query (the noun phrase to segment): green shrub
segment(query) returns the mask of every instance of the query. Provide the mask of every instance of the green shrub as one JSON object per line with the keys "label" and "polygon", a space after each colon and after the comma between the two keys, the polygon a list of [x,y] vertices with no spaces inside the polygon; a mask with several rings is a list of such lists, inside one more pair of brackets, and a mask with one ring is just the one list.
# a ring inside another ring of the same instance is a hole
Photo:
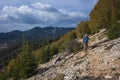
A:
{"label": "green shrub", "polygon": [[45,63],[49,61],[50,60],[50,56],[49,51],[50,53],[50,47],[48,46],[46,46],[42,48],[40,52],[39,59],[40,57],[40,63]]}
{"label": "green shrub", "polygon": [[15,69],[15,65],[16,61],[15,59],[11,59],[13,60],[9,61],[9,64],[8,64],[5,72],[7,76],[8,75],[9,77],[13,77],[15,73],[14,74]]}
{"label": "green shrub", "polygon": [[64,52],[65,50],[65,44],[63,43],[59,48],[59,52]]}
{"label": "green shrub", "polygon": [[68,41],[61,46],[60,48],[62,52],[66,51],[73,52],[79,51],[82,47],[82,43],[80,43],[74,40],[69,40],[71,41]]}
{"label": "green shrub", "polygon": [[53,42],[53,44],[46,46],[42,48],[41,49],[39,52],[39,54],[37,58],[40,58],[38,59],[39,61],[37,62],[41,63],[45,63],[49,61],[54,55],[58,53],[58,49],[57,44],[56,46]]}
{"label": "green shrub", "polygon": [[120,37],[120,24],[114,24],[109,27],[107,35],[109,39],[114,39]]}
{"label": "green shrub", "polygon": [[54,43],[50,45],[50,51],[49,49],[50,58],[56,54],[58,53],[58,48]]}
{"label": "green shrub", "polygon": [[73,52],[79,51],[82,47],[82,43],[80,43],[74,40],[72,40],[67,43],[66,44],[66,50],[70,50],[68,51]]}

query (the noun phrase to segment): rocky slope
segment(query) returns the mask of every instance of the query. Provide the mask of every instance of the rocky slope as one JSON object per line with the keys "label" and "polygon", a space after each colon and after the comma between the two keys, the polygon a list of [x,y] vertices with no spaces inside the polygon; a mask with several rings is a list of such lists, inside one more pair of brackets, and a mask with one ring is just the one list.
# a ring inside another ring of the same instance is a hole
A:
{"label": "rocky slope", "polygon": [[[37,74],[26,80],[120,80],[120,38],[113,40],[108,40],[106,36],[106,32],[105,30],[101,30],[100,32],[92,36],[90,36],[90,40],[88,52],[80,51],[73,53],[61,53],[57,55],[54,56],[48,63],[44,64],[40,64],[36,73]],[[81,41],[80,39],[79,41]]]}

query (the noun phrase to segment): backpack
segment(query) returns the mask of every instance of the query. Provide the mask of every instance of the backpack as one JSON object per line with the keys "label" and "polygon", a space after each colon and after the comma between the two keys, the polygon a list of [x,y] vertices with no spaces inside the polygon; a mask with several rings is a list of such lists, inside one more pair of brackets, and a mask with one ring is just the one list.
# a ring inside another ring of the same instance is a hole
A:
{"label": "backpack", "polygon": [[83,40],[84,43],[88,43],[89,38],[88,37],[84,37]]}

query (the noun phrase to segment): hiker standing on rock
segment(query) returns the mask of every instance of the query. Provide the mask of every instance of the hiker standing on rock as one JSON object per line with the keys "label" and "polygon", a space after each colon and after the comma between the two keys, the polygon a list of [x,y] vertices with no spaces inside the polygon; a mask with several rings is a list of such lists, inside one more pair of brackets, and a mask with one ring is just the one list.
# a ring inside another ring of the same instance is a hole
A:
{"label": "hiker standing on rock", "polygon": [[88,48],[88,44],[89,38],[87,34],[85,34],[83,38],[84,50],[86,52]]}

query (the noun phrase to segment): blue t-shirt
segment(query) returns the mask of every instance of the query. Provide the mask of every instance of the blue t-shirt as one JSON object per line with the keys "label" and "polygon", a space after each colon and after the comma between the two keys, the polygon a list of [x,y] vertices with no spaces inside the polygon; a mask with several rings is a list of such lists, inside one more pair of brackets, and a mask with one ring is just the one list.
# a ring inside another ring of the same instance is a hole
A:
{"label": "blue t-shirt", "polygon": [[86,36],[87,37],[83,37],[83,41],[84,43],[88,43],[89,38]]}

